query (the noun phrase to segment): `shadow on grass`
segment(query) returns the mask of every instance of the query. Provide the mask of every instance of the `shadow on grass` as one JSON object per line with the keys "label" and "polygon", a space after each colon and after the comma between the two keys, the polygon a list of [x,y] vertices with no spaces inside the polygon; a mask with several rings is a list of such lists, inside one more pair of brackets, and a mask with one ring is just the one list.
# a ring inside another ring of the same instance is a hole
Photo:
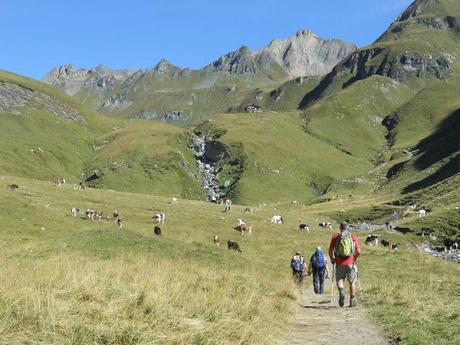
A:
{"label": "shadow on grass", "polygon": [[459,139],[460,135],[460,108],[452,113],[440,123],[436,131],[431,135],[420,142],[416,148],[420,153],[414,164],[415,170],[420,171],[424,170],[441,161],[443,165],[435,172],[426,177],[407,186],[403,190],[404,195],[433,185],[454,175],[460,171],[460,143]]}

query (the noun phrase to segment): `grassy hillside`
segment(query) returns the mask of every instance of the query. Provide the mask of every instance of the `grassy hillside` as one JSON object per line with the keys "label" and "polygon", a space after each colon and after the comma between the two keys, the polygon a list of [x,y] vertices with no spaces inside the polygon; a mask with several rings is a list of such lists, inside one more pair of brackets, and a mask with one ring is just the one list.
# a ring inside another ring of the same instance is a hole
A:
{"label": "grassy hillside", "polygon": [[[254,213],[243,217],[255,226],[253,237],[241,236],[231,228],[237,218],[243,216],[243,207],[235,206],[230,214],[223,214],[221,206],[179,199],[178,204],[168,204],[169,198],[101,190],[74,191],[68,186],[56,188],[45,182],[2,176],[2,184],[17,182],[21,188],[15,192],[0,188],[0,215],[4,221],[1,226],[1,276],[11,278],[0,283],[0,342],[10,344],[36,343],[59,344],[173,344],[274,344],[285,335],[285,325],[294,310],[297,293],[290,277],[289,260],[295,250],[300,249],[307,255],[318,245],[326,247],[332,233],[314,226],[320,221],[329,220],[327,213],[385,202],[384,198],[358,198],[346,203],[339,200],[312,206],[287,203],[256,208]],[[383,234],[384,238],[401,243],[400,251],[392,252],[382,248],[363,247],[363,255],[360,261],[360,278],[363,285],[366,305],[383,327],[387,337],[401,336],[402,344],[432,344],[442,337],[444,344],[457,344],[459,337],[457,323],[460,310],[454,297],[458,294],[459,265],[441,261],[414,250],[412,239],[396,234]],[[121,212],[124,226],[120,231],[112,221],[92,221],[70,217],[70,207],[94,208],[110,214],[114,208]],[[228,251],[225,247],[214,248],[211,237],[217,233],[223,241],[235,238],[241,244],[242,254]],[[161,238],[152,234],[151,213],[162,211],[167,215]],[[269,225],[268,220],[274,212],[284,214],[287,225]],[[312,224],[310,234],[298,232],[297,225],[300,220]],[[422,266],[425,270],[410,270],[416,266]]]}
{"label": "grassy hillside", "polygon": [[310,135],[303,130],[304,123],[302,117],[297,114],[281,113],[266,113],[262,114],[226,114],[215,117],[212,121],[213,125],[226,132],[219,140],[229,145],[240,144],[242,150],[247,157],[245,169],[242,174],[238,187],[237,198],[241,203],[252,203],[295,200],[310,201],[318,197],[311,185],[313,183],[324,190],[331,186],[329,196],[359,190],[363,191],[371,190],[372,185],[368,180],[361,183],[353,182],[354,178],[365,173],[371,168],[371,164],[363,158],[351,156],[318,138]]}
{"label": "grassy hillside", "polygon": [[[36,81],[6,72],[0,70],[0,84],[5,92],[11,91],[13,95],[18,95],[16,102],[20,102],[18,106],[13,105],[0,115],[0,126],[2,133],[0,140],[0,173],[47,179],[59,176],[70,177],[75,180],[81,178],[82,163],[92,155],[92,142],[96,137],[109,130],[113,121],[107,120],[86,109],[72,98],[49,86]],[[16,101],[9,99],[5,106]],[[28,99],[23,100],[21,94]]]}
{"label": "grassy hillside", "polygon": [[198,199],[204,199],[204,194],[197,177],[197,170],[194,159],[186,145],[185,131],[169,125],[148,121],[131,121],[121,128],[105,136],[98,139],[99,148],[92,159],[86,163],[86,173],[89,177],[95,169],[99,170],[104,175],[90,184],[99,188],[108,188],[123,191],[150,193],[157,195],[176,196]]}
{"label": "grassy hillside", "polygon": [[411,97],[414,93],[410,88],[392,79],[378,76],[374,76],[355,83],[347,88],[317,102],[306,110],[307,126],[307,131],[327,142],[331,143],[354,156],[372,161],[377,159],[377,155],[385,148],[386,144],[385,136],[386,130],[382,123],[383,119]]}
{"label": "grassy hillside", "polygon": [[274,89],[265,87],[261,89],[258,89],[248,94],[241,103],[235,110],[242,112],[248,104],[256,104],[266,111],[288,112],[297,110],[305,94],[306,94],[315,88],[319,83],[321,79],[320,77],[306,77],[302,78],[298,78],[287,82]]}

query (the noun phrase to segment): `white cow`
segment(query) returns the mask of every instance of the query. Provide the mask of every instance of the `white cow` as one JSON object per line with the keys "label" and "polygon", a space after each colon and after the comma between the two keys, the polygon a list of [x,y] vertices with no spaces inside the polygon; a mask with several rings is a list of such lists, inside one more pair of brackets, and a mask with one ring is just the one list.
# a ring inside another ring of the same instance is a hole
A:
{"label": "white cow", "polygon": [[282,216],[278,215],[274,215],[271,219],[271,223],[274,224],[284,224],[284,220]]}
{"label": "white cow", "polygon": [[323,222],[319,223],[319,226],[323,228],[333,229],[332,228],[332,224],[328,222]]}
{"label": "white cow", "polygon": [[165,221],[165,214],[163,213],[159,213],[155,215],[151,218],[155,221],[159,223],[164,223]]}
{"label": "white cow", "polygon": [[424,209],[421,209],[418,211],[419,217],[423,217],[427,216],[428,212]]}
{"label": "white cow", "polygon": [[237,223],[236,226],[239,226],[244,225],[247,223],[242,219],[237,219]]}
{"label": "white cow", "polygon": [[78,213],[79,213],[79,209],[74,207],[71,209],[72,218],[73,217],[77,217]]}

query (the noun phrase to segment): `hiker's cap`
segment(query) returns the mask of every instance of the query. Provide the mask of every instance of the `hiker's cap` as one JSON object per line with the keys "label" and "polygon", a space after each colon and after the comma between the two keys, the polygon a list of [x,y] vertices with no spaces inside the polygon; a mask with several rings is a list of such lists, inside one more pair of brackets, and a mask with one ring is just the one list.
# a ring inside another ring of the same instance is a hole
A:
{"label": "hiker's cap", "polygon": [[296,251],[296,255],[301,255],[303,254],[299,251]]}
{"label": "hiker's cap", "polygon": [[322,249],[319,245],[316,249],[316,251],[322,251]]}

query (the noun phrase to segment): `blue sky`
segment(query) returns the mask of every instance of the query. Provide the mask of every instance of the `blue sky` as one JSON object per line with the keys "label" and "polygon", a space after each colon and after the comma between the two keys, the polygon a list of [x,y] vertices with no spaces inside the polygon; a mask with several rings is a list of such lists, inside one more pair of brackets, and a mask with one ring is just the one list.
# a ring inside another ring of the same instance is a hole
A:
{"label": "blue sky", "polygon": [[199,68],[211,62],[223,54],[236,49],[244,44],[253,49],[261,48],[274,38],[287,38],[301,28],[310,29],[324,38],[340,38],[363,46],[375,40],[402,11],[410,4],[412,0],[236,0],[229,1],[205,0],[39,0],[0,0],[0,38],[2,49],[0,56],[0,68],[35,78],[41,78],[53,67],[67,63],[87,68],[102,64],[112,68],[146,68],[155,65],[162,57],[182,67]]}

